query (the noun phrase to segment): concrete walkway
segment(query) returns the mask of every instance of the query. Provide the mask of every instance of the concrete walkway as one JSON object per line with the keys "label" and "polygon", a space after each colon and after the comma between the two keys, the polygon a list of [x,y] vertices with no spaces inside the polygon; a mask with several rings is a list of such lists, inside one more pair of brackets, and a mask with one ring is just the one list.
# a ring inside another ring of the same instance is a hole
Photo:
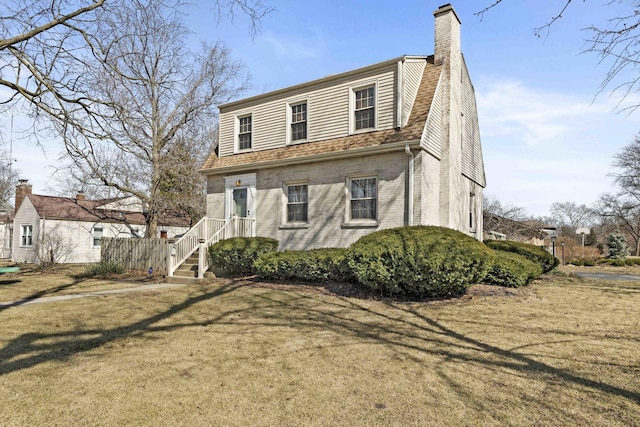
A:
{"label": "concrete walkway", "polygon": [[622,281],[640,281],[640,275],[625,274],[611,273],[598,273],[580,272],[571,273],[576,276],[587,279],[609,280]]}
{"label": "concrete walkway", "polygon": [[186,286],[182,284],[164,283],[156,284],[143,285],[134,287],[81,293],[60,295],[30,299],[19,300],[6,302],[0,302],[0,310],[13,306],[47,303],[73,299],[108,295],[153,290],[179,287]]}

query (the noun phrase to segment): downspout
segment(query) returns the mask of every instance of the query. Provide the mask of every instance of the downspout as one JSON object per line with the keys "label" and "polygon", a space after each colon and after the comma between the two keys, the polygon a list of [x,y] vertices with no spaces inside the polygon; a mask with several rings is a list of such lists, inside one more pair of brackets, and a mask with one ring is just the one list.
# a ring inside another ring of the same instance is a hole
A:
{"label": "downspout", "polygon": [[405,153],[409,156],[408,165],[408,188],[407,207],[408,211],[407,224],[409,226],[413,226],[414,199],[413,191],[414,183],[414,156],[410,149],[410,145],[406,143],[405,148]]}

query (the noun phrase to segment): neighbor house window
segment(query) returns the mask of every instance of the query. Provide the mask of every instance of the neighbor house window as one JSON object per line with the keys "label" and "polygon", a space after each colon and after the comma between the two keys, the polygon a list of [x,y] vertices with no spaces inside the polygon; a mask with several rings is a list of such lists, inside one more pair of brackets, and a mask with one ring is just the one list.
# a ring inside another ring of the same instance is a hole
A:
{"label": "neighbor house window", "polygon": [[294,185],[286,185],[287,203],[287,222],[308,222],[308,184],[296,184]]}
{"label": "neighbor house window", "polygon": [[101,244],[101,239],[103,236],[103,228],[101,227],[94,227],[93,230],[93,246],[98,248]]}
{"label": "neighbor house window", "polygon": [[33,244],[33,225],[22,225],[21,228],[21,246],[32,246]]}
{"label": "neighbor house window", "polygon": [[239,117],[238,122],[239,127],[238,130],[238,151],[246,150],[250,150],[252,147],[252,117],[250,114],[249,116]]}
{"label": "neighbor house window", "polygon": [[375,86],[371,86],[365,88],[354,90],[354,130],[359,130],[373,128],[375,127]]}
{"label": "neighbor house window", "polygon": [[349,180],[350,206],[350,220],[377,220],[377,179],[373,177],[369,178],[354,178]]}
{"label": "neighbor house window", "polygon": [[291,105],[291,141],[294,142],[299,141],[303,141],[307,140],[307,103],[306,102],[293,105]]}

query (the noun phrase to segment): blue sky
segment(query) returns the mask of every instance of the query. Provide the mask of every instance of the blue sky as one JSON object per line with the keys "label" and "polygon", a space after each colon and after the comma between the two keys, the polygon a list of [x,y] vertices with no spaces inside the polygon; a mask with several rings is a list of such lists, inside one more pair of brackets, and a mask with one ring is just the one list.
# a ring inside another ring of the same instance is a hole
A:
{"label": "blue sky", "polygon": [[[533,29],[542,25],[561,9],[565,0],[508,0],[485,14],[482,20],[474,14],[494,0],[451,2],[462,21],[462,50],[475,87],[479,110],[480,126],[488,185],[484,193],[507,203],[525,207],[533,215],[547,215],[550,203],[569,201],[591,204],[601,193],[611,191],[611,158],[640,131],[640,111],[630,115],[614,112],[619,99],[608,90],[595,97],[601,81],[608,69],[607,64],[598,64],[598,57],[581,53],[588,34],[580,29],[593,24],[602,24],[616,13],[617,5],[601,6],[606,1],[574,2],[544,37],[534,37]],[[406,54],[424,55],[433,53],[433,12],[445,0],[369,1],[274,2],[276,10],[262,20],[262,31],[252,39],[249,33],[247,20],[239,14],[232,22],[215,23],[210,1],[202,0],[189,10],[186,18],[196,40],[223,40],[232,51],[234,57],[244,62],[252,76],[253,87],[246,95],[253,95],[379,62]],[[53,142],[45,146],[45,155],[31,144],[23,142],[14,145],[15,164],[32,183],[36,193],[49,193],[48,165],[56,162],[60,148]]]}

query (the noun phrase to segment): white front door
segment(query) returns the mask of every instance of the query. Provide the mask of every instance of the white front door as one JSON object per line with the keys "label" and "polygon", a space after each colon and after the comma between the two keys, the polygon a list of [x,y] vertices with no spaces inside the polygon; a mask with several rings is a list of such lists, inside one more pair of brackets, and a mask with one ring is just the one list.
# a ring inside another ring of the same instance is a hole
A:
{"label": "white front door", "polygon": [[255,211],[256,181],[256,174],[245,174],[243,175],[238,175],[225,177],[225,218],[227,219],[236,216],[243,218],[256,218]]}

